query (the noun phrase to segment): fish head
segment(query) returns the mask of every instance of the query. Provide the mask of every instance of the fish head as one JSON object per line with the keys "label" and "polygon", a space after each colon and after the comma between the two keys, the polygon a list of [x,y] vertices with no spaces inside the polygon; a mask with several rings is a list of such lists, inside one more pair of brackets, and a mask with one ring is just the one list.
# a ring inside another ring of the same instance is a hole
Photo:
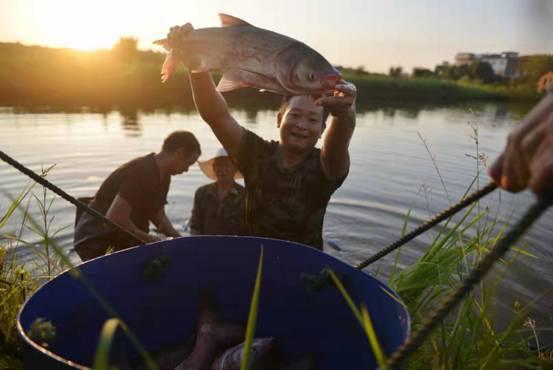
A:
{"label": "fish head", "polygon": [[280,54],[278,60],[279,79],[282,85],[288,89],[292,94],[318,94],[333,90],[335,86],[342,78],[341,74],[320,54],[303,43],[298,42],[293,44]]}
{"label": "fish head", "polygon": [[301,61],[292,68],[290,78],[293,86],[296,89],[309,92],[323,92],[333,90],[337,82],[342,79],[341,74],[328,63],[324,63],[316,58],[308,58]]}

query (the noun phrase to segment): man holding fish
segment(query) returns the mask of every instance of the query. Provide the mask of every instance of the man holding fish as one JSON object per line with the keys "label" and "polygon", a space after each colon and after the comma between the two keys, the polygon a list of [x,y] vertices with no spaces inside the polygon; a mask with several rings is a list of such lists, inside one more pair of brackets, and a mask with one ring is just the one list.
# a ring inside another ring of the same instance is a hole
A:
{"label": "man holding fish", "polygon": [[[246,234],[294,241],[322,249],[322,231],[323,219],[330,196],[343,182],[348,174],[350,162],[348,149],[355,125],[355,109],[356,87],[343,80],[339,72],[318,53],[301,42],[282,35],[255,27],[235,17],[221,14],[222,27],[195,30],[190,24],[171,28],[167,38],[156,42],[170,51],[162,70],[163,80],[168,79],[178,62],[188,66],[195,104],[200,114],[238,166],[245,179],[246,191]],[[249,86],[278,93],[284,96],[280,110],[277,115],[277,126],[280,130],[280,142],[268,142],[241,126],[231,115],[222,92]],[[210,74],[210,70],[222,70],[223,75],[216,88]],[[325,130],[321,150],[314,147]],[[330,113],[330,124],[325,128],[325,120]]]}

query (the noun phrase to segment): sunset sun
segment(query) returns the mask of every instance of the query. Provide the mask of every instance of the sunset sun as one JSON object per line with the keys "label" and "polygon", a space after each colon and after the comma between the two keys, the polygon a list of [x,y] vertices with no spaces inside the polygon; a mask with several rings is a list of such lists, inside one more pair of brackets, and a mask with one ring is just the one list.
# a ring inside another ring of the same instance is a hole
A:
{"label": "sunset sun", "polygon": [[54,42],[57,46],[66,47],[82,50],[92,50],[111,47],[124,33],[125,20],[120,18],[117,12],[106,11],[106,8],[99,7],[92,2],[68,1],[54,1],[52,2],[37,2],[34,8],[33,14],[35,25],[40,28],[43,35]]}

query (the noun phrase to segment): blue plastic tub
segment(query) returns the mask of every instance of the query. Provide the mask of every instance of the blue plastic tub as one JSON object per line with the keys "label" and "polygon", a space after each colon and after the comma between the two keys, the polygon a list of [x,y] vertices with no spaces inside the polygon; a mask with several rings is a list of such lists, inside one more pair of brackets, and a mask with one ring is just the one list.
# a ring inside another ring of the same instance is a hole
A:
{"label": "blue plastic tub", "polygon": [[[336,287],[331,283],[319,289],[311,289],[304,276],[317,274],[327,266],[340,274],[357,304],[364,303],[368,308],[380,342],[387,354],[392,353],[406,338],[410,329],[409,314],[395,293],[375,278],[319,251],[299,244],[271,239],[248,237],[203,237],[181,238],[126,250],[90,261],[80,266],[81,270],[136,334],[148,351],[156,351],[185,340],[195,329],[197,314],[197,294],[199,287],[213,290],[223,319],[246,322],[260,253],[260,245],[264,245],[264,262],[256,337],[273,336],[285,358],[307,353],[316,354],[319,369],[369,369],[377,366],[367,338]],[[100,331],[105,321],[110,318],[83,284],[65,272],[43,286],[26,303],[19,314],[18,329],[24,344],[24,368],[28,370],[86,368],[92,365]],[[51,321],[56,329],[55,340],[47,350],[34,343],[26,334],[37,317]]]}

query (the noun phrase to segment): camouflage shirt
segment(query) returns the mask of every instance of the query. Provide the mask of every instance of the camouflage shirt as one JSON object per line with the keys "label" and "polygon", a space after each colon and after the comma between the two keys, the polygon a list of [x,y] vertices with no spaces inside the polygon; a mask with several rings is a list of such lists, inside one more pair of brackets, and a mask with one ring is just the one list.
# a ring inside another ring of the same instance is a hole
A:
{"label": "camouflage shirt", "polygon": [[320,161],[320,150],[315,147],[304,161],[290,168],[283,168],[278,148],[279,143],[275,141],[266,141],[250,131],[245,130],[240,146],[237,162],[238,168],[244,176],[246,188],[246,233],[250,235],[268,237],[299,242],[322,250],[322,229],[324,216],[329,199],[333,193],[343,182],[345,177],[339,180],[328,180],[323,173]]}
{"label": "camouflage shirt", "polygon": [[244,205],[245,191],[244,187],[236,183],[227,193],[224,198],[220,201],[218,194],[217,184],[215,182],[210,184],[202,186],[196,190],[190,225],[191,233],[201,235],[243,235],[244,231]]}

